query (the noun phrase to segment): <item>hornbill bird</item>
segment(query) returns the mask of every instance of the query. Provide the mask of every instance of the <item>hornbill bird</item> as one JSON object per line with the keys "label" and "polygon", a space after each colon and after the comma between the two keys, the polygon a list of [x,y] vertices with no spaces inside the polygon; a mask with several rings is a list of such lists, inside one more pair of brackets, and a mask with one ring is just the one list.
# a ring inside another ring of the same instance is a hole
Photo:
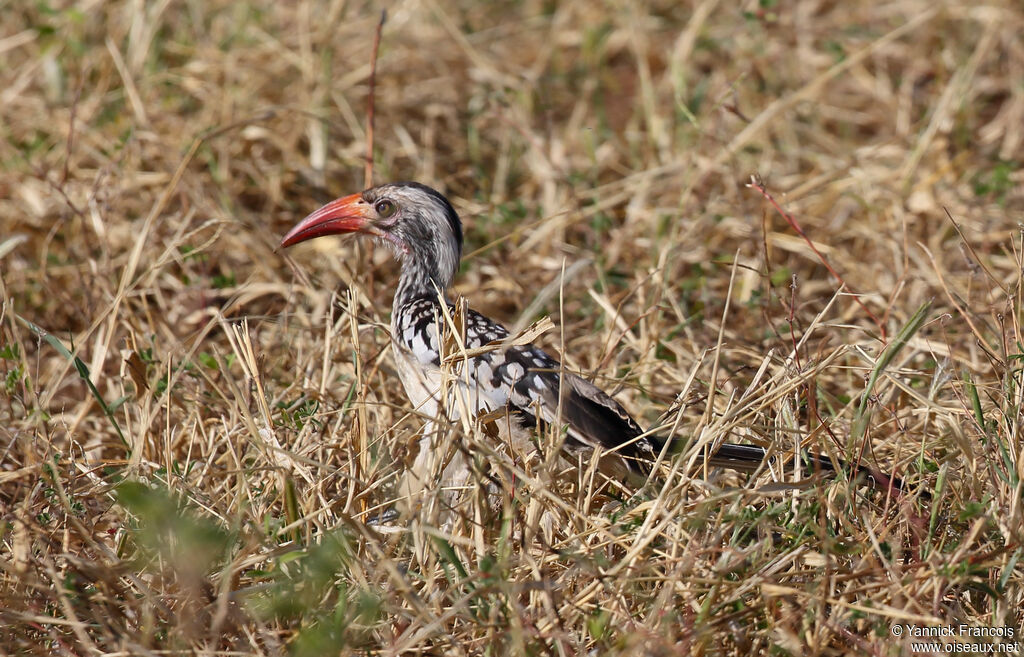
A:
{"label": "hornbill bird", "polygon": [[[567,456],[586,455],[599,447],[603,461],[615,460],[618,471],[647,476],[663,444],[657,437],[647,434],[621,405],[592,383],[564,369],[555,359],[533,344],[517,344],[502,325],[470,309],[461,314],[465,360],[461,375],[445,377],[443,316],[455,313],[454,305],[444,297],[459,267],[463,243],[462,224],[451,203],[438,191],[417,182],[387,183],[332,201],[300,221],[280,242],[284,248],[318,237],[346,233],[364,233],[390,248],[401,264],[401,273],[392,306],[391,338],[395,363],[408,397],[414,408],[426,417],[454,419],[466,409],[477,415],[507,411],[507,421],[498,423],[518,433],[533,432],[539,427],[555,425],[565,431],[562,449]],[[767,456],[764,448],[748,445],[722,444],[708,460],[709,465],[755,471]],[[435,423],[428,421],[411,474],[419,483],[406,486],[408,495],[425,486],[432,469],[438,469]],[[803,455],[803,464],[813,469],[831,471],[846,464],[834,464],[825,457]],[[444,467],[445,485],[465,483],[466,467],[461,465],[462,475],[453,473],[451,463]],[[865,467],[856,467],[855,473],[866,475],[870,483],[879,483]]]}

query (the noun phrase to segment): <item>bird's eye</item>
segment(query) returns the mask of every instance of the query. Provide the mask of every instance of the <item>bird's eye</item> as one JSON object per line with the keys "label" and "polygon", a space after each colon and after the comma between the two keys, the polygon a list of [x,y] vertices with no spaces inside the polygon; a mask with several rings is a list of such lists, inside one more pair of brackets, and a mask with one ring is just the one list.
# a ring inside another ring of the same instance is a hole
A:
{"label": "bird's eye", "polygon": [[377,213],[380,218],[387,218],[393,215],[397,208],[394,202],[387,199],[381,199],[374,206]]}

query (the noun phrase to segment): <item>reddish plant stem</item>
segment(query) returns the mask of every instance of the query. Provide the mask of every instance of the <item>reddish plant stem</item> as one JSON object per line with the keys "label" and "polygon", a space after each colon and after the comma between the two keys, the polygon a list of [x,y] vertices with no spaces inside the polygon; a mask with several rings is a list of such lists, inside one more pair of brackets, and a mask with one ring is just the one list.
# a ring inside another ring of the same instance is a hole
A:
{"label": "reddish plant stem", "polygon": [[824,256],[816,247],[793,217],[787,213],[766,189],[760,180],[753,175],[747,187],[758,190],[762,195],[804,240],[826,268],[840,283],[844,287],[849,290],[854,300],[871,319],[878,329],[883,343],[886,339],[886,330],[875,314],[870,311],[860,299],[859,295],[847,284],[843,278],[831,265]]}
{"label": "reddish plant stem", "polygon": [[366,159],[364,173],[364,188],[372,187],[373,175],[374,118],[375,114],[375,90],[376,68],[383,26],[386,20],[386,10],[382,10],[375,34],[371,57],[371,67],[369,79],[369,84],[367,114]]}

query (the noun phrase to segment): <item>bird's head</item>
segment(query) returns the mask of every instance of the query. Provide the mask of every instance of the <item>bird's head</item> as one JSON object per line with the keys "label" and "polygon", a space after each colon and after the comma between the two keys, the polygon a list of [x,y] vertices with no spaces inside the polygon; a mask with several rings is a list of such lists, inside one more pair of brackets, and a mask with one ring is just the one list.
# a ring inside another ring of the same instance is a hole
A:
{"label": "bird's head", "polygon": [[301,221],[282,239],[281,246],[286,247],[321,236],[356,232],[371,235],[388,245],[407,268],[431,279],[443,289],[449,286],[458,268],[462,245],[461,221],[449,201],[435,189],[413,182],[385,184],[335,200],[318,209]]}

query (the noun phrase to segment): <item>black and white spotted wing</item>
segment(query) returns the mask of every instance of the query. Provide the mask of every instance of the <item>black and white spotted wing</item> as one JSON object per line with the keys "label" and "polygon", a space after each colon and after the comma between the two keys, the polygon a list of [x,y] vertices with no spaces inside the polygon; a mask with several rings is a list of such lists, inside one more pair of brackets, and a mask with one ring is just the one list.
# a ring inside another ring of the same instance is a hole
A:
{"label": "black and white spotted wing", "polygon": [[[570,453],[600,446],[605,451],[615,449],[632,471],[645,472],[644,463],[654,459],[654,449],[646,438],[636,439],[643,431],[623,407],[596,386],[569,372],[562,372],[559,362],[540,349],[529,345],[488,352],[469,359],[467,378],[476,388],[475,396],[487,405],[485,410],[508,408],[524,428],[554,424],[566,425],[568,434],[565,447]],[[436,301],[419,297],[398,308],[399,319],[393,324],[398,342],[414,355],[420,367],[437,369],[440,362],[437,333],[438,306]],[[465,342],[468,350],[508,338],[508,331],[501,325],[470,309],[465,315]]]}

